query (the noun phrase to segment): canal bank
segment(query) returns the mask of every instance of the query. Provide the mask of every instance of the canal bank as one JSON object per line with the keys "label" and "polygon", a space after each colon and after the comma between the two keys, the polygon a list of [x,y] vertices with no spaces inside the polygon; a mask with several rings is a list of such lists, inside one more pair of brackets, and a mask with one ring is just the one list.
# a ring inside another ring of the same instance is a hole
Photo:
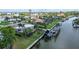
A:
{"label": "canal bank", "polygon": [[[34,41],[31,45],[26,48],[28,49],[32,49],[43,37],[45,33],[45,32],[38,38],[38,39]],[[49,30],[54,29],[52,28],[56,26],[56,25],[56,24],[50,29]],[[49,29],[44,30],[46,31],[47,30]]]}
{"label": "canal bank", "polygon": [[52,30],[59,22],[58,20],[57,22],[53,22],[55,23],[50,25],[53,26],[49,29],[44,29],[44,33],[36,40],[29,46],[28,45],[27,49],[31,49],[37,44],[38,44],[39,41],[43,38],[46,31],[48,30]]}
{"label": "canal bank", "polygon": [[[41,40],[42,42],[42,38],[44,35],[45,34],[42,35],[36,40],[29,46],[28,45],[27,49],[30,49],[35,48],[33,47],[40,43],[39,41]],[[49,29],[45,29],[45,31],[47,30],[51,30],[57,25],[55,24],[56,25],[51,25],[53,26]],[[73,18],[71,17],[67,17],[67,19],[69,18]],[[56,41],[55,37],[54,40]],[[58,25],[59,22],[57,22]],[[65,20],[66,22],[66,17]],[[60,22],[61,24],[61,21]],[[44,32],[44,33],[45,33],[46,32]],[[49,39],[48,38],[48,40],[49,40]]]}
{"label": "canal bank", "polygon": [[75,49],[79,48],[79,29],[77,29],[77,30],[72,27],[72,20],[77,18],[75,17],[71,18],[68,18],[70,19],[62,23],[61,31],[57,38],[53,38],[50,40],[49,41],[45,41],[42,39],[38,42],[40,42],[40,44],[38,48],[36,46],[32,48],[35,49]]}

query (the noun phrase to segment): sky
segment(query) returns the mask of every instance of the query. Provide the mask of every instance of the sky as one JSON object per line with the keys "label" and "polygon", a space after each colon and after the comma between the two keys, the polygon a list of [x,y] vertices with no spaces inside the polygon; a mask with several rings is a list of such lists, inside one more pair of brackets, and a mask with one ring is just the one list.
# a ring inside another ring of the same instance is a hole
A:
{"label": "sky", "polygon": [[[46,11],[50,11],[54,12],[63,11],[75,11],[73,10],[77,11],[78,10],[79,12],[79,0],[1,0],[0,3],[0,12],[21,12],[28,11],[28,9],[33,9],[31,10],[37,12]],[[47,9],[49,10],[46,10]]]}
{"label": "sky", "polygon": [[[57,12],[64,11],[62,12],[69,11],[79,11],[79,9],[31,9],[31,12]],[[0,9],[0,12],[28,12],[30,10],[28,9]]]}
{"label": "sky", "polygon": [[31,9],[29,8],[36,9],[48,9],[46,8],[51,9],[75,9],[75,8],[79,9],[79,0],[0,0],[0,9]]}

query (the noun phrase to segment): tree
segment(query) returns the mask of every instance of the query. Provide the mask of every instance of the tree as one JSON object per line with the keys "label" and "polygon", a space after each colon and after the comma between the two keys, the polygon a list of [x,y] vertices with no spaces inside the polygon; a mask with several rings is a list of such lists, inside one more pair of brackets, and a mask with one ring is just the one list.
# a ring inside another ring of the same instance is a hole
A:
{"label": "tree", "polygon": [[33,30],[34,29],[27,28],[29,29],[24,29],[23,32],[25,37],[29,37],[34,33]]}
{"label": "tree", "polygon": [[5,21],[8,21],[10,18],[9,17],[5,17]]}
{"label": "tree", "polygon": [[11,48],[12,48],[13,43],[15,39],[15,29],[11,27],[4,27],[0,29],[3,36],[3,38],[4,39],[0,40],[0,48],[8,48],[6,47]]}

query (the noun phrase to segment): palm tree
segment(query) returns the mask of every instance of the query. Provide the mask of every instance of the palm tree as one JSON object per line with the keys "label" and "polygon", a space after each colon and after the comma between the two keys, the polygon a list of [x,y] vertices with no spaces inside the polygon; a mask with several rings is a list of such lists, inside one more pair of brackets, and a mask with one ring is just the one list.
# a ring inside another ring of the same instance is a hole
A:
{"label": "palm tree", "polygon": [[15,29],[11,27],[3,27],[5,28],[1,28],[1,32],[3,36],[3,38],[0,42],[1,42],[0,45],[1,45],[0,48],[5,48],[9,47],[7,48],[12,48],[14,40],[15,40]]}

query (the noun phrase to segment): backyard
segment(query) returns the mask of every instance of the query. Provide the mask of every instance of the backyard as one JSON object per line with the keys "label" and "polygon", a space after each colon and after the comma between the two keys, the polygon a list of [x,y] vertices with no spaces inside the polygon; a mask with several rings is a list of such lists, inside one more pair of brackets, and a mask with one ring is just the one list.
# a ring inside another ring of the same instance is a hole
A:
{"label": "backyard", "polygon": [[20,37],[16,36],[17,39],[16,40],[14,43],[13,48],[17,49],[15,48],[19,49],[20,47],[22,49],[23,47],[23,49],[28,47],[30,45],[44,33],[40,31],[35,31],[37,32],[33,33],[34,34],[29,37],[23,38],[25,37]]}
{"label": "backyard", "polygon": [[61,20],[58,19],[54,19],[56,20],[52,20],[54,21],[52,22],[47,25],[47,29],[49,29],[55,25]]}
{"label": "backyard", "polygon": [[55,19],[47,24],[37,24],[38,28],[43,29],[50,29],[60,21],[59,19]]}

